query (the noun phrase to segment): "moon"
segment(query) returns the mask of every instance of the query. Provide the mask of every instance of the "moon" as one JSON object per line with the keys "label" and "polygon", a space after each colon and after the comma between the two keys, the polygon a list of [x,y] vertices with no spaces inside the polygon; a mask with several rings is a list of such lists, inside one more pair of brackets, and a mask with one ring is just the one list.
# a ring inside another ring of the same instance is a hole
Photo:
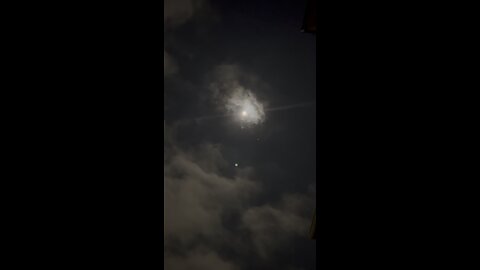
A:
{"label": "moon", "polygon": [[251,91],[243,88],[236,88],[227,100],[226,105],[227,111],[229,111],[235,115],[237,115],[237,120],[243,125],[250,126],[257,125],[261,123],[265,120],[265,113],[263,105],[256,97]]}

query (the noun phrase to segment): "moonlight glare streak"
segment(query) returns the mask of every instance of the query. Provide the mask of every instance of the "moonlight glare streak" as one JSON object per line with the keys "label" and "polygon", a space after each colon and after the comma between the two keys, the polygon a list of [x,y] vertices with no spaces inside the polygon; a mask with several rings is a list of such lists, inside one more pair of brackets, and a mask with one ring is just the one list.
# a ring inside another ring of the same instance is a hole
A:
{"label": "moonlight glare streak", "polygon": [[[198,121],[213,119],[232,117],[240,118],[248,116],[248,111],[246,110],[239,110],[238,112],[234,113],[221,114],[211,115],[207,115],[194,118],[193,120]],[[281,111],[294,109],[303,108],[315,105],[317,103],[313,102],[303,102],[305,103],[300,103],[289,105],[280,106],[266,109],[263,111],[268,112]]]}
{"label": "moonlight glare streak", "polygon": [[317,103],[313,102],[304,102],[306,103],[300,103],[291,105],[281,106],[272,108],[268,108],[264,111],[279,111],[292,109],[297,108],[308,107]]}

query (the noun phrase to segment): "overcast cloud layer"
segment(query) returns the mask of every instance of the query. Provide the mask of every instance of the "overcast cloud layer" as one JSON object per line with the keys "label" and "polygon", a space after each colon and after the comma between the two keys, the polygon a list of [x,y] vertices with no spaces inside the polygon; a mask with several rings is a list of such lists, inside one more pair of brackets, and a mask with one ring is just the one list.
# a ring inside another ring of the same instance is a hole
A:
{"label": "overcast cloud layer", "polygon": [[[164,21],[166,25],[164,51],[165,102],[164,177],[165,217],[164,238],[165,254],[165,270],[199,269],[238,270],[245,269],[312,269],[315,264],[315,242],[308,238],[308,231],[315,205],[315,155],[309,149],[315,146],[314,111],[282,112],[268,117],[262,109],[254,128],[243,130],[237,122],[226,114],[238,112],[237,101],[250,97],[257,109],[272,102],[288,102],[307,97],[314,98],[315,94],[309,93],[316,85],[313,77],[306,75],[290,73],[294,80],[306,80],[306,85],[297,85],[299,95],[289,87],[287,76],[274,80],[277,76],[271,72],[277,65],[272,61],[262,61],[270,70],[252,64],[262,53],[240,45],[237,49],[238,41],[223,35],[230,11],[216,2],[185,0],[179,1],[169,0],[165,2]],[[202,24],[204,15],[213,11],[221,16],[222,22],[204,29]],[[292,46],[289,42],[301,47],[315,41],[293,31],[291,41],[286,41],[286,46]],[[229,49],[251,55],[250,60],[235,56]],[[190,120],[204,115],[216,116],[200,122]],[[238,35],[245,35],[244,39],[253,38],[241,31],[233,31]],[[272,47],[278,46],[274,38],[270,41]],[[277,33],[279,28],[267,29],[267,31]],[[247,24],[245,31],[253,31]],[[304,118],[304,123],[299,123],[298,118]],[[304,8],[296,6],[298,13]],[[221,44],[211,40],[224,40]],[[280,73],[286,71],[280,68],[276,71]],[[295,14],[301,21],[302,14]],[[268,43],[269,39],[259,41]],[[294,56],[301,59],[304,55]]]}

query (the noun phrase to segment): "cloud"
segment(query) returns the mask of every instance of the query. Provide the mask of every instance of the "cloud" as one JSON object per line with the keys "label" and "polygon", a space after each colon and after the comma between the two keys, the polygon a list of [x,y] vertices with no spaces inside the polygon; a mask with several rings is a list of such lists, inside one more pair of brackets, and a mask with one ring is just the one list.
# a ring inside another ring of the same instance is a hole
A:
{"label": "cloud", "polygon": [[166,256],[164,268],[168,270],[213,270],[211,269],[220,270],[236,270],[240,268],[231,263],[220,258],[217,253],[209,251],[203,252],[195,250],[188,256],[180,256],[172,255]]}
{"label": "cloud", "polygon": [[169,76],[177,72],[178,70],[178,66],[172,56],[164,49],[164,77]]}
{"label": "cloud", "polygon": [[240,122],[248,124],[257,124],[262,123],[265,119],[265,114],[263,104],[259,102],[255,95],[249,90],[245,89],[242,87],[236,87],[230,94],[225,101],[225,107],[227,112],[237,116],[236,119],[240,120]]}
{"label": "cloud", "polygon": [[229,178],[219,175],[216,171],[217,164],[212,160],[208,160],[208,156],[216,154],[207,151],[214,151],[211,146],[207,146],[205,151],[204,160],[195,160],[191,155],[184,153],[178,153],[166,164],[165,171],[165,219],[166,222],[165,229],[165,235],[180,241],[184,244],[188,244],[196,240],[198,236],[209,237],[221,237],[221,235],[226,233],[222,223],[222,214],[230,208],[234,208],[244,200],[258,188],[257,184],[240,176]]}
{"label": "cloud", "polygon": [[258,92],[265,86],[259,79],[252,75],[245,72],[235,65],[219,65],[214,70],[209,87],[213,101],[222,112],[230,115],[234,115],[237,120],[244,124],[259,124],[265,121],[264,101],[262,103],[252,89],[255,88]]}
{"label": "cloud", "polygon": [[[207,143],[196,146],[186,150],[179,147],[175,142],[176,130],[164,124],[165,128],[164,176],[165,214],[164,234],[166,255],[166,269],[236,269],[233,263],[218,255],[218,251],[233,244],[228,240],[234,238],[232,229],[224,223],[229,214],[239,212],[260,189],[260,184],[251,180],[252,172],[251,168],[239,169],[227,176],[221,170],[227,170],[228,163],[224,160],[220,146]],[[201,246],[203,251],[198,253]]]}
{"label": "cloud", "polygon": [[314,202],[313,197],[302,194],[285,194],[279,204],[275,206],[269,205],[265,205],[248,209],[244,214],[242,220],[244,225],[252,234],[253,243],[259,255],[263,258],[267,258],[272,255],[282,247],[288,246],[286,245],[294,237],[308,238],[308,225],[312,219],[308,213],[308,209],[312,209]]}
{"label": "cloud", "polygon": [[241,69],[237,65],[223,64],[224,65],[219,65],[214,69],[210,79],[211,80],[210,87],[212,98],[217,101],[224,101],[225,97],[229,95],[232,90],[237,88],[242,87],[241,80],[244,75]]}
{"label": "cloud", "polygon": [[170,28],[179,26],[189,21],[196,15],[205,10],[208,6],[208,1],[204,0],[164,0],[164,23],[165,27]]}
{"label": "cloud", "polygon": [[[279,201],[258,205],[255,200],[269,191],[262,190],[262,179],[257,179],[254,168],[237,168],[225,159],[222,145],[205,142],[187,147],[182,146],[177,140],[181,136],[182,129],[175,124],[169,125],[164,122],[164,215],[164,229],[165,269],[177,270],[188,269],[200,270],[205,269],[234,270],[249,269],[249,263],[260,260],[266,265],[282,264],[282,257],[277,255],[293,244],[292,240],[301,239],[308,241],[308,231],[314,204],[314,194],[284,194]],[[286,269],[286,266],[274,269]]]}

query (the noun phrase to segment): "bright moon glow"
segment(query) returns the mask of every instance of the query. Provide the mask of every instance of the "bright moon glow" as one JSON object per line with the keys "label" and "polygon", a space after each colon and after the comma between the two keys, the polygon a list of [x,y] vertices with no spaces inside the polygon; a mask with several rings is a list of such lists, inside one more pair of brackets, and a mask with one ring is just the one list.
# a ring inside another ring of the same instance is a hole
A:
{"label": "bright moon glow", "polygon": [[239,119],[243,124],[247,124],[254,125],[259,124],[263,122],[265,118],[265,114],[263,106],[257,99],[252,92],[241,87],[239,87],[233,91],[229,98],[225,101],[227,102],[226,106],[227,110],[235,115],[239,115]]}
{"label": "bright moon glow", "polygon": [[235,163],[235,167],[238,167],[238,163]]}

